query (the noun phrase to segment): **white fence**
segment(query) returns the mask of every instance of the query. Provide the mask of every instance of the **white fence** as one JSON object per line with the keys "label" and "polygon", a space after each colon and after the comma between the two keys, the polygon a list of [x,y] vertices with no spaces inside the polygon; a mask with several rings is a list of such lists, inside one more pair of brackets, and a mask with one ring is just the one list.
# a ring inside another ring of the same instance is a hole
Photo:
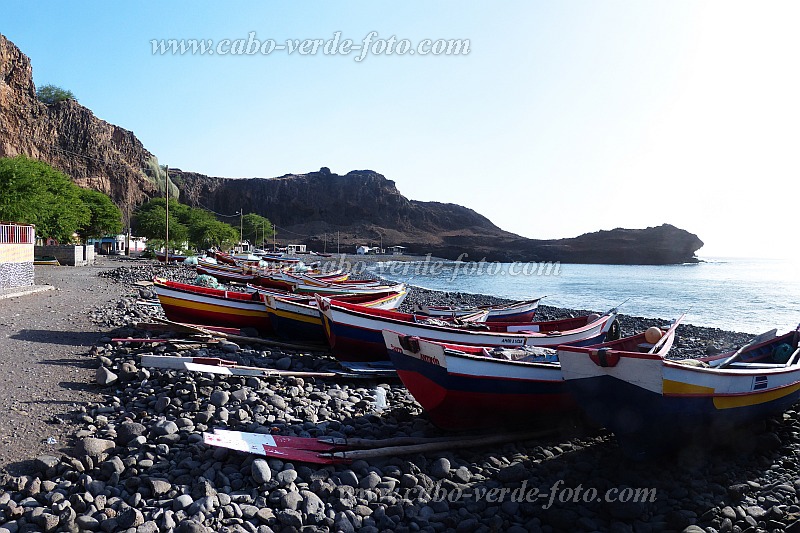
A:
{"label": "white fence", "polygon": [[0,224],[0,244],[35,244],[35,230],[34,226],[30,225]]}

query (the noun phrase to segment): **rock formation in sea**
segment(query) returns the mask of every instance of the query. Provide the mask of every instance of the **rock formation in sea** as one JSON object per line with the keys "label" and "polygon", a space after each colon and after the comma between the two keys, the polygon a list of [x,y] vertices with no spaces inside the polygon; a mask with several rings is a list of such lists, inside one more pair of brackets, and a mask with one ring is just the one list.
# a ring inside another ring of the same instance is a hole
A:
{"label": "rock formation in sea", "polygon": [[[278,238],[311,245],[314,250],[336,251],[337,237],[342,251],[353,252],[356,245],[403,245],[410,253],[469,259],[650,264],[679,263],[696,260],[694,254],[703,244],[697,236],[667,224],[649,229],[601,231],[570,239],[533,240],[502,230],[481,214],[456,204],[410,200],[402,195],[393,181],[372,170],[356,170],[340,176],[324,168],[316,172],[272,178],[235,179],[213,177],[171,169],[168,186],[182,201],[224,213],[253,212],[266,216],[279,227]],[[132,132],[99,119],[87,108],[72,99],[49,105],[37,101],[30,59],[5,37],[0,34],[0,158],[21,154],[44,161],[71,177],[78,185],[107,193],[125,212],[154,196],[162,195],[165,185],[158,175],[158,160]]]}

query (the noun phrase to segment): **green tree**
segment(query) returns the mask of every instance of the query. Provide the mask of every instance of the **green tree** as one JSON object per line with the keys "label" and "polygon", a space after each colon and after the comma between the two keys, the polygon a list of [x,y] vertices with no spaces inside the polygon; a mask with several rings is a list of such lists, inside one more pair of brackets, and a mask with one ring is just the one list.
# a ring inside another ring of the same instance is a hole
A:
{"label": "green tree", "polygon": [[[181,247],[186,240],[194,248],[201,249],[213,246],[225,248],[233,244],[238,240],[239,234],[238,228],[217,220],[210,212],[200,209],[190,207],[171,199],[169,204],[170,216],[169,228],[170,232],[170,243],[172,247]],[[156,198],[138,207],[134,220],[139,234],[146,237],[156,246],[163,245],[165,234],[166,205],[164,198]]]}
{"label": "green tree", "polygon": [[[134,219],[138,234],[147,238],[153,246],[163,246],[166,234],[166,204],[164,198],[158,198],[143,204],[136,212]],[[171,248],[182,248],[188,239],[190,229],[180,220],[189,207],[170,199],[169,205],[170,209],[169,218],[169,242]]]}
{"label": "green tree", "polygon": [[90,220],[88,224],[79,228],[78,233],[84,241],[90,238],[97,238],[107,235],[120,233],[122,229],[122,214],[119,208],[113,203],[109,197],[101,192],[88,189],[81,189],[79,194],[81,199],[90,211]]}
{"label": "green tree", "polygon": [[258,245],[271,238],[274,232],[271,222],[266,218],[255,213],[250,213],[243,216],[242,223],[242,229],[243,237],[253,243]]}
{"label": "green tree", "polygon": [[231,247],[238,241],[239,233],[236,228],[226,223],[213,219],[198,221],[190,227],[191,241],[197,249],[203,249],[213,247],[225,249]]}
{"label": "green tree", "polygon": [[81,199],[81,189],[65,175],[43,162],[21,156],[0,159],[0,220],[8,220],[23,223],[35,224],[39,237],[53,237],[62,242],[70,242],[78,229],[89,224],[91,219],[91,211]]}
{"label": "green tree", "polygon": [[36,92],[38,100],[46,104],[53,104],[65,100],[77,100],[72,92],[54,85],[49,84],[38,88]]}

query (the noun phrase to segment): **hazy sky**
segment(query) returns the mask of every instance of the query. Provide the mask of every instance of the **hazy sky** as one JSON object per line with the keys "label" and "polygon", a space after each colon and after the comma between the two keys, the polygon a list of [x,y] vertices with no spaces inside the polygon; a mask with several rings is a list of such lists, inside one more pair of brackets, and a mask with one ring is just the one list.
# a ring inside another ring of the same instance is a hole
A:
{"label": "hazy sky", "polygon": [[[800,31],[800,2],[594,0],[493,2],[407,1],[207,2],[39,2],[3,0],[0,31],[32,58],[36,85],[52,83],[72,90],[98,117],[132,130],[163,164],[221,177],[268,177],[313,171],[323,166],[342,174],[355,169],[371,169],[386,175],[410,199],[454,202],[477,210],[503,228],[532,238],[553,238],[618,227],[642,228],[667,222],[697,234],[706,244],[700,255],[777,256],[795,253],[800,172]],[[230,40],[247,39],[252,31],[258,42],[333,38],[335,33],[359,46],[366,38],[408,40],[410,48],[439,39],[468,39],[468,55],[379,54],[379,44],[360,62],[360,52],[332,55],[275,49],[270,54],[153,54],[152,39]]]}

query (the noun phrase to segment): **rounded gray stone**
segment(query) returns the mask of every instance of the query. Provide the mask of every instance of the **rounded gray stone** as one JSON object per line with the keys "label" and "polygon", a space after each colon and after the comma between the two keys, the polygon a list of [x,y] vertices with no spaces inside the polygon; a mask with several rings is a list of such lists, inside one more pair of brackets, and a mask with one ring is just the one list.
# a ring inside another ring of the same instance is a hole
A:
{"label": "rounded gray stone", "polygon": [[253,461],[251,468],[251,474],[255,482],[259,484],[269,482],[272,478],[272,473],[270,468],[266,460],[262,459],[257,459]]}
{"label": "rounded gray stone", "polygon": [[430,468],[430,472],[434,477],[439,478],[445,478],[449,475],[451,464],[450,466],[450,461],[446,458],[442,457],[435,460],[432,464]]}
{"label": "rounded gray stone", "polygon": [[220,407],[226,405],[230,399],[230,395],[227,391],[219,390],[215,390],[210,397],[210,403],[216,407]]}
{"label": "rounded gray stone", "polygon": [[177,511],[186,509],[191,506],[194,502],[191,496],[187,494],[182,494],[184,495],[179,496],[173,500],[173,509]]}

